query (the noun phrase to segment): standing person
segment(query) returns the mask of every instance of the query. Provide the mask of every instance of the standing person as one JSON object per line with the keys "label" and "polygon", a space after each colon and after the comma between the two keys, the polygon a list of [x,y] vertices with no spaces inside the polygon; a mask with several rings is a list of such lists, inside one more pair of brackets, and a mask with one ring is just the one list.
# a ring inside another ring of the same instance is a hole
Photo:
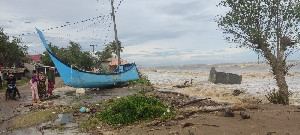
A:
{"label": "standing person", "polygon": [[39,96],[38,93],[38,87],[37,89],[38,85],[37,87],[38,84],[37,83],[38,81],[35,69],[33,72],[32,78],[29,83],[31,84],[31,90],[32,94],[33,102],[40,102]]}
{"label": "standing person", "polygon": [[[6,85],[11,84],[16,84],[17,83],[17,79],[15,78],[13,74],[9,74],[8,78],[5,79],[5,84],[8,84]],[[17,88],[16,89],[16,93],[17,93],[19,98],[20,98],[20,94]],[[5,93],[6,97],[6,101],[7,100],[8,94],[6,89],[6,95]]]}
{"label": "standing person", "polygon": [[48,73],[47,71],[48,83],[48,89],[47,93],[51,96],[53,96],[52,90],[53,91],[55,83],[55,74],[54,70],[55,68],[54,67],[50,67]]}
{"label": "standing person", "polygon": [[45,98],[46,92],[46,88],[45,81],[46,83],[46,78],[43,73],[44,72],[40,72],[38,79],[39,91],[40,96],[39,94],[39,96],[43,98]]}

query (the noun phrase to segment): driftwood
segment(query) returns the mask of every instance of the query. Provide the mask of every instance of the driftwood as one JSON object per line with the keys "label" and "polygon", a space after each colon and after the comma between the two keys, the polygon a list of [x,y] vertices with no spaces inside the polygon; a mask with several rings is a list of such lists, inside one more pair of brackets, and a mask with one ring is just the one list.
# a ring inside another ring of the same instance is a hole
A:
{"label": "driftwood", "polygon": [[170,94],[179,95],[185,97],[189,97],[189,95],[176,92],[168,91],[158,91],[165,94]]}
{"label": "driftwood", "polygon": [[181,108],[188,105],[199,102],[204,100],[208,100],[208,98],[203,98],[205,99],[196,99],[188,102],[184,104],[177,106],[180,108]]}
{"label": "driftwood", "polygon": [[226,107],[222,106],[213,107],[211,106],[205,106],[207,107],[202,107],[198,110],[194,110],[189,112],[183,113],[185,114],[178,116],[180,117],[174,118],[177,120],[181,120],[187,118],[192,115],[197,114],[195,113],[206,112],[211,112],[224,110]]}
{"label": "driftwood", "polygon": [[[182,115],[177,116],[175,119],[176,120],[181,120],[187,118],[192,115],[197,114],[195,113],[212,112],[219,111],[223,111],[225,112],[224,116],[225,116],[227,112],[228,116],[225,117],[234,117],[231,115],[235,115],[233,113],[233,111],[238,111],[248,109],[256,109],[260,108],[256,105],[252,105],[248,104],[250,105],[238,105],[230,107],[226,106],[209,106],[201,107],[200,109],[187,112],[186,112]],[[243,119],[244,119],[251,118],[249,117],[251,116],[244,113],[239,114],[241,115]]]}
{"label": "driftwood", "polygon": [[217,72],[213,66],[210,71],[209,81],[216,84],[220,83],[225,84],[241,84],[242,78],[242,76],[236,74],[221,72]]}
{"label": "driftwood", "polygon": [[26,104],[28,105],[24,105],[24,107],[29,107],[34,105],[32,104]]}
{"label": "driftwood", "polygon": [[201,125],[208,126],[217,127],[221,127],[217,125],[204,124]]}
{"label": "driftwood", "polygon": [[236,111],[248,109],[258,109],[259,108],[258,105],[255,105],[250,104],[246,105],[236,105],[231,107],[231,110]]}

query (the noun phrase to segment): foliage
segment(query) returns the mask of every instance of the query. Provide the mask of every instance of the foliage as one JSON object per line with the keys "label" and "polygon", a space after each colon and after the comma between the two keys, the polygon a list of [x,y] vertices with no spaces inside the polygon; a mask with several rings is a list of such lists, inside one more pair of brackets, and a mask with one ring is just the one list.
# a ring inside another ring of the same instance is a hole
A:
{"label": "foliage", "polygon": [[[58,48],[57,46],[53,45],[50,42],[49,46],[53,54],[65,63],[66,63],[80,69],[87,70],[91,70],[94,65],[95,58],[93,58],[91,54],[88,52],[82,51],[80,44],[70,41],[70,46],[69,46],[66,48]],[[43,53],[43,57],[42,55],[41,60],[45,65],[54,66],[54,65],[47,51],[46,51],[44,52]]]}
{"label": "foliage", "polygon": [[[98,51],[94,54],[98,57],[97,58],[93,57],[89,52],[82,51],[80,44],[70,41],[70,45],[66,48],[60,48],[56,46],[49,43],[49,46],[53,54],[65,63],[75,66],[77,68],[86,70],[90,70],[95,66],[96,61],[104,61],[109,58],[111,58],[113,53],[116,53],[116,45],[115,41],[109,43],[103,51]],[[46,65],[50,66],[54,66],[54,65],[47,51],[45,51],[44,53],[43,51],[43,56],[41,57],[41,61]],[[119,40],[119,44],[121,45],[121,43]],[[120,50],[122,53],[122,48]]]}
{"label": "foliage", "polygon": [[17,81],[17,86],[21,86],[27,84],[29,84],[27,83],[31,80],[28,78],[22,78],[22,79]]}
{"label": "foliage", "polygon": [[[117,49],[116,42],[114,41],[112,42],[111,42],[108,44],[106,46],[104,50],[100,52],[101,51],[98,51],[95,53],[100,61],[105,61],[107,59],[112,57],[112,53],[113,54],[117,55]],[[120,45],[119,49],[119,52],[123,52],[123,50],[121,46],[121,42],[119,40],[119,47]]]}
{"label": "foliage", "polygon": [[286,60],[295,50],[299,50],[298,46],[298,38],[300,15],[300,5],[298,0],[222,0],[218,6],[229,9],[227,13],[223,16],[221,15],[216,21],[226,36],[227,41],[239,44],[239,47],[245,47],[253,50],[266,59],[271,67],[279,88],[281,96],[285,96],[287,99],[285,104],[288,104],[288,87],[284,78],[291,66],[286,65]]}
{"label": "foliage", "polygon": [[79,125],[80,128],[85,130],[88,131],[94,129],[98,126],[99,126],[100,120],[99,119],[94,117],[94,118],[84,120],[80,126]]}
{"label": "foliage", "polygon": [[6,35],[5,34],[3,29],[1,27],[0,29],[0,64],[5,67],[11,67],[14,65],[17,67],[23,67],[25,62],[28,62],[29,60],[30,59],[26,57],[28,48],[27,46],[21,47],[23,46],[18,45],[21,41],[21,40],[15,37],[12,37],[12,38]]}
{"label": "foliage", "polygon": [[35,126],[44,122],[45,122],[56,119],[58,114],[73,113],[77,111],[78,109],[73,108],[69,108],[65,110],[63,109],[57,109],[39,110],[34,112],[30,112],[27,114],[19,116],[12,120],[12,125],[10,126],[10,130],[13,130],[22,128]]}
{"label": "foliage", "polygon": [[161,117],[165,119],[172,115],[170,114],[174,112],[172,112],[167,105],[165,105],[159,100],[152,97],[148,97],[144,95],[137,94],[121,98],[110,103],[109,107],[107,108],[102,112],[101,112],[95,116],[100,119],[105,123],[107,123],[116,127],[119,127],[125,125],[129,125],[141,120],[148,120],[152,119],[156,117]]}
{"label": "foliage", "polygon": [[61,110],[43,110],[45,111],[40,111],[34,112],[18,117],[14,120],[13,120],[12,124],[11,129],[17,129],[21,128],[34,126],[42,123],[46,121],[48,121],[54,119],[57,114],[51,113],[54,112],[58,112]]}
{"label": "foliage", "polygon": [[288,99],[277,91],[277,93],[274,88],[273,92],[269,92],[266,96],[266,97],[268,100],[270,102],[274,104],[284,104],[286,101]]}
{"label": "foliage", "polygon": [[144,84],[151,85],[150,80],[149,80],[146,78],[139,78],[138,80],[130,81],[126,82],[125,84],[130,86],[138,83]]}

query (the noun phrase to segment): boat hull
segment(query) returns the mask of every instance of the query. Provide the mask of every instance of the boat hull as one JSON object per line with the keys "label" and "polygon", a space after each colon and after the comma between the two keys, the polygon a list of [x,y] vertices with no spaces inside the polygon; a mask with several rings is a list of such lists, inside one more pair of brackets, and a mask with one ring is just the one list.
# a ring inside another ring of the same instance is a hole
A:
{"label": "boat hull", "polygon": [[120,69],[124,69],[123,70],[119,72],[106,74],[104,73],[96,73],[88,72],[76,69],[64,63],[60,60],[52,53],[50,48],[46,42],[44,37],[41,31],[37,29],[36,30],[40,37],[55,66],[57,69],[62,79],[65,84],[72,87],[83,88],[96,88],[103,87],[116,84],[119,83],[123,83],[129,81],[137,80],[139,78],[138,71],[135,64],[134,63],[130,64],[120,65]]}

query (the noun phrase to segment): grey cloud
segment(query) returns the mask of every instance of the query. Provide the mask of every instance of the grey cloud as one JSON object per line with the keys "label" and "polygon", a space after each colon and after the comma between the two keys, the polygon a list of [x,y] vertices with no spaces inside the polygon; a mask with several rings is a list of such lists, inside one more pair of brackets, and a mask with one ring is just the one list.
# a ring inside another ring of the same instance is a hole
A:
{"label": "grey cloud", "polygon": [[201,15],[197,14],[199,15],[191,15],[184,18],[188,20],[190,21],[199,22],[213,22],[214,20],[214,16],[210,15]]}
{"label": "grey cloud", "polygon": [[160,8],[159,10],[164,13],[171,15],[178,15],[180,16],[185,15],[189,15],[190,13],[194,13],[198,11],[199,11],[199,8],[200,10],[202,6],[200,1],[193,1],[191,2],[183,3],[175,2],[177,3],[172,3],[168,5],[166,5]]}

